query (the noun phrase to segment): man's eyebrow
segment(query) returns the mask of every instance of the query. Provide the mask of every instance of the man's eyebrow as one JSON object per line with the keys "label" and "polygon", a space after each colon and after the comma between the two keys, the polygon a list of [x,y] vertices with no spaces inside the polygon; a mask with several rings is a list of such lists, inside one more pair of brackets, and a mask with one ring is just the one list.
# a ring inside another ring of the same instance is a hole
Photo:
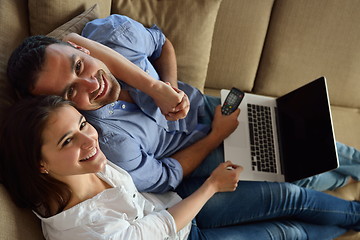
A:
{"label": "man's eyebrow", "polygon": [[[73,54],[69,57],[70,63],[70,71],[71,73],[75,71],[76,65],[76,63],[77,55]],[[68,90],[72,84],[73,83],[68,83],[70,84],[66,85],[62,93],[61,92],[61,96],[65,98],[66,99],[67,99],[66,96],[66,92],[67,94]]]}
{"label": "man's eyebrow", "polygon": [[[71,134],[71,131],[69,131],[65,133],[59,140],[57,144],[58,146],[63,140],[64,139],[70,134]],[[78,125],[80,125],[82,122],[84,118],[84,117],[82,114],[79,119]]]}
{"label": "man's eyebrow", "polygon": [[76,54],[72,54],[70,58],[70,69],[71,67],[70,71],[73,72],[74,72],[76,67],[76,62],[77,56]]}

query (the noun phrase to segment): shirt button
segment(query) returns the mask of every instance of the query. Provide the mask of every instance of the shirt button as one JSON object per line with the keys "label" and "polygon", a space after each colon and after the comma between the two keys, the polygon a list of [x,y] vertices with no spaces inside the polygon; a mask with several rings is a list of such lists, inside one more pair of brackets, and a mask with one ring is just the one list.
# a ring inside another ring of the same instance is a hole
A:
{"label": "shirt button", "polygon": [[125,109],[126,107],[125,103],[124,105],[123,103],[121,106],[122,109]]}
{"label": "shirt button", "polygon": [[112,107],[115,106],[115,103],[112,103],[111,105]]}
{"label": "shirt button", "polygon": [[150,72],[147,68],[146,73],[149,74],[150,74]]}
{"label": "shirt button", "polygon": [[113,114],[113,111],[109,111],[109,114]]}
{"label": "shirt button", "polygon": [[136,196],[135,192],[133,195],[133,198],[137,197]]}
{"label": "shirt button", "polygon": [[136,216],[135,219],[136,221],[138,218],[138,216]]}

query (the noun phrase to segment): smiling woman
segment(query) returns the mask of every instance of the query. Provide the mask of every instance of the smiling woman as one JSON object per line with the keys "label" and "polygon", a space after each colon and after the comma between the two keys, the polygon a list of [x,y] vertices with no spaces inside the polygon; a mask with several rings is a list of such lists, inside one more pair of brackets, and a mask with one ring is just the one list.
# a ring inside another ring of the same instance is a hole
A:
{"label": "smiling woman", "polygon": [[[161,194],[143,193],[138,192],[132,179],[126,171],[107,161],[99,146],[97,132],[73,106],[70,102],[57,96],[48,96],[22,100],[11,108],[1,129],[0,148],[0,175],[4,185],[18,206],[32,209],[41,220],[45,239],[99,239],[99,235],[104,239],[177,239],[186,240],[231,238],[232,239],[254,239],[254,232],[259,239],[309,239],[330,239],[343,233],[348,229],[360,230],[360,202],[349,202],[323,193],[310,190],[286,183],[250,182],[238,181],[242,168],[229,162],[221,163],[208,178],[194,183],[199,188],[185,199],[181,199],[175,192]],[[222,217],[208,217],[217,214],[217,210],[205,204],[218,192],[231,192],[228,205],[223,210],[232,213]],[[241,211],[234,211],[234,204],[238,204]],[[277,219],[288,216],[286,221]]]}
{"label": "smiling woman", "polygon": [[[41,211],[43,216],[50,216],[52,211],[51,207],[55,202],[58,207],[58,211],[62,211],[65,207],[69,200],[71,195],[71,190],[66,184],[46,174],[47,169],[43,169],[45,174],[40,174],[40,161],[42,158],[42,146],[43,140],[41,135],[46,126],[50,113],[56,108],[70,104],[58,98],[45,101],[42,104],[38,104],[38,99],[29,99],[26,104],[20,105],[12,110],[4,124],[7,127],[2,129],[1,148],[1,153],[4,159],[12,159],[12,161],[1,161],[1,174],[4,184],[7,188],[16,204],[21,207],[36,210],[41,206]],[[16,178],[12,177],[13,173],[8,172],[4,169],[16,169],[17,174]],[[10,187],[20,185],[25,184],[27,188]],[[37,106],[36,111],[28,106]]]}
{"label": "smiling woman", "polygon": [[74,108],[70,106],[65,106],[56,110],[49,116],[47,124],[43,131],[42,137],[43,137],[41,169],[46,169],[47,173],[64,182],[67,182],[69,177],[73,177],[73,175],[78,175],[92,172],[95,173],[100,171],[103,169],[106,162],[106,158],[100,150],[99,152],[99,145],[97,139],[98,136],[96,131],[91,125],[87,123],[84,117]]}
{"label": "smiling woman", "polygon": [[[89,198],[94,196],[110,186],[96,176],[95,173],[102,171],[107,163],[107,159],[99,148],[97,132],[73,106],[71,102],[55,96],[27,99],[13,108],[5,123],[6,127],[2,132],[3,136],[24,136],[24,138],[10,137],[6,144],[1,140],[1,152],[6,159],[12,159],[12,161],[2,161],[1,169],[17,169],[21,174],[15,180],[8,171],[2,171],[5,186],[12,186],[14,182],[27,187],[25,188],[8,188],[17,204],[24,207],[33,209],[41,215],[46,217],[54,215]],[[6,145],[6,150],[2,147]]]}

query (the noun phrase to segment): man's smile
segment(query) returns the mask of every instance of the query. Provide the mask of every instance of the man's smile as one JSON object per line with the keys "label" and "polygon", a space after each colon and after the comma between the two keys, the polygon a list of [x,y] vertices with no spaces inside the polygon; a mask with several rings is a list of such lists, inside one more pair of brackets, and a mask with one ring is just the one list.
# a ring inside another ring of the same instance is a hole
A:
{"label": "man's smile", "polygon": [[93,100],[99,99],[100,98],[106,94],[108,88],[108,84],[104,75],[104,71],[99,71],[99,73],[97,77],[96,77],[99,82],[99,88],[96,94],[96,95]]}

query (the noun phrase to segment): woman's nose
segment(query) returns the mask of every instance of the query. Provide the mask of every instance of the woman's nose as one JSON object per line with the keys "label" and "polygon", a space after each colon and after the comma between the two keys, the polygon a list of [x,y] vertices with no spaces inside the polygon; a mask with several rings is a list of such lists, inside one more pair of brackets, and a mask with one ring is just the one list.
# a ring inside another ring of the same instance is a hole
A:
{"label": "woman's nose", "polygon": [[81,148],[86,149],[93,149],[91,148],[95,147],[95,141],[90,135],[84,134],[83,134],[81,146]]}

